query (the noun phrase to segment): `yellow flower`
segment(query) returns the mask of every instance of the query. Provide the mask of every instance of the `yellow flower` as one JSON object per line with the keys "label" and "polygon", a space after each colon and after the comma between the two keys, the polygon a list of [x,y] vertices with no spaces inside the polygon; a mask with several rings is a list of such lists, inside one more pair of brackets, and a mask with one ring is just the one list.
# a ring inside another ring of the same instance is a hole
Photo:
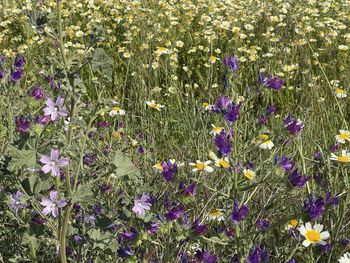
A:
{"label": "yellow flower", "polygon": [[159,111],[162,110],[160,109],[165,107],[166,106],[159,104],[158,104],[154,101],[156,100],[152,100],[150,101],[146,101],[146,104],[150,107]]}
{"label": "yellow flower", "polygon": [[273,148],[274,146],[273,142],[272,141],[267,134],[260,134],[254,141],[254,143],[262,149],[267,149],[269,150]]}
{"label": "yellow flower", "polygon": [[255,172],[253,170],[249,169],[244,169],[243,172],[244,176],[249,180],[253,180],[255,177]]}
{"label": "yellow flower", "polygon": [[211,220],[216,221],[221,221],[225,220],[225,218],[222,212],[222,210],[218,209],[214,209],[210,211],[209,215]]}
{"label": "yellow flower", "polygon": [[154,171],[158,172],[159,173],[163,172],[164,170],[164,169],[161,164],[162,163],[156,163],[156,164],[152,166],[154,167],[152,167]]}
{"label": "yellow flower", "polygon": [[338,98],[345,98],[347,97],[347,93],[344,89],[338,88],[333,92],[335,92],[335,96]]}
{"label": "yellow flower", "polygon": [[350,142],[350,132],[345,130],[339,130],[340,133],[337,135],[336,136],[336,140],[338,143],[342,143],[343,145],[346,141]]}
{"label": "yellow flower", "polygon": [[208,59],[211,64],[214,64],[218,59],[218,58],[214,56],[210,56],[209,59]]}
{"label": "yellow flower", "polygon": [[157,50],[155,52],[157,56],[161,56],[163,54],[167,54],[169,53],[169,49],[168,49],[164,47],[157,47]]}

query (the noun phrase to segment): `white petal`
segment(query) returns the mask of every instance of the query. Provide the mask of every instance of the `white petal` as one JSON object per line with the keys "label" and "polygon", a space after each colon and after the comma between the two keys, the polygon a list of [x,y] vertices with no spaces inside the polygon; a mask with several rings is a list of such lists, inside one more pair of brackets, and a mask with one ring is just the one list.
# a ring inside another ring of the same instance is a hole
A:
{"label": "white petal", "polygon": [[308,230],[312,229],[312,226],[310,222],[308,222],[305,224],[305,228]]}
{"label": "white petal", "polygon": [[317,225],[314,225],[314,229],[318,232],[321,233],[323,229],[323,225],[319,224],[315,224]]}
{"label": "white petal", "polygon": [[308,240],[304,240],[302,244],[306,247],[307,247],[311,244]]}
{"label": "white petal", "polygon": [[325,240],[329,238],[330,237],[330,233],[327,231],[323,231],[325,232],[320,233],[320,236],[322,240]]}
{"label": "white petal", "polygon": [[303,225],[299,227],[299,232],[302,234],[300,235],[306,236],[306,233],[307,231],[304,225]]}

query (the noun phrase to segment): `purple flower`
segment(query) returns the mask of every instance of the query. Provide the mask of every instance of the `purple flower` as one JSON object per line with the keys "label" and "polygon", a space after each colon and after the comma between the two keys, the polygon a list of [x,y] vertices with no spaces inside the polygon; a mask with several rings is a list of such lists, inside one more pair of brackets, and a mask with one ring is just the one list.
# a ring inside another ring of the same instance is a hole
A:
{"label": "purple flower", "polygon": [[196,251],[196,254],[195,255],[198,260],[200,260],[205,263],[213,263],[217,262],[217,258],[216,256],[211,254],[210,252],[206,251]]}
{"label": "purple flower", "polygon": [[181,216],[184,212],[185,210],[184,206],[180,205],[176,205],[178,206],[173,207],[169,212],[164,215],[167,220],[168,221],[172,221],[177,219],[181,217]]}
{"label": "purple flower", "polygon": [[295,120],[292,119],[291,115],[288,115],[286,119],[284,121],[284,126],[290,134],[296,134],[301,132],[304,127],[304,126],[303,122],[299,119]]}
{"label": "purple flower", "polygon": [[78,243],[83,240],[83,237],[81,235],[77,234],[73,236],[73,239],[75,243]]}
{"label": "purple flower", "polygon": [[186,196],[192,195],[192,196],[196,195],[196,183],[191,183],[190,185],[183,190],[183,194]]}
{"label": "purple flower", "polygon": [[61,108],[64,103],[64,98],[58,97],[55,102],[50,98],[48,98],[45,102],[45,104],[49,107],[44,108],[44,115],[47,116],[51,116],[51,120],[54,121],[58,120],[60,115],[64,117],[68,115],[68,114],[67,110]]}
{"label": "purple flower", "polygon": [[13,65],[14,67],[19,68],[23,68],[26,63],[25,59],[23,59],[25,58],[19,55],[17,55],[15,59],[15,61]]}
{"label": "purple flower", "polygon": [[234,54],[233,52],[231,55],[225,55],[224,59],[223,60],[224,65],[231,71],[234,72],[239,70],[239,67],[237,58]]}
{"label": "purple flower", "polygon": [[84,222],[92,225],[93,227],[95,224],[96,220],[96,216],[91,214],[85,213],[84,214]]}
{"label": "purple flower", "polygon": [[338,151],[340,147],[340,145],[338,144],[334,144],[336,145],[331,145],[329,149],[331,153],[332,152],[333,153]]}
{"label": "purple flower", "polygon": [[22,200],[21,200],[23,196],[23,193],[19,191],[18,190],[16,194],[11,194],[10,197],[10,207],[14,210],[16,215],[17,215],[19,209],[23,209],[24,207],[23,203],[22,205]]}
{"label": "purple flower", "polygon": [[18,68],[20,69],[17,69],[17,71],[12,71],[12,69],[10,75],[12,80],[12,81],[17,82],[19,82],[22,78],[24,75],[24,70],[22,68]]}
{"label": "purple flower", "polygon": [[348,246],[350,244],[350,240],[346,238],[344,238],[340,240],[340,244],[343,246]]}
{"label": "purple flower", "polygon": [[123,241],[127,240],[132,241],[136,239],[138,237],[139,233],[135,228],[131,227],[129,232],[123,232],[120,236],[120,241]]}
{"label": "purple flower", "polygon": [[35,99],[39,100],[43,98],[44,96],[44,94],[42,88],[39,86],[35,87],[31,92],[31,94]]}
{"label": "purple flower", "polygon": [[208,225],[202,224],[204,225],[199,224],[199,220],[198,219],[196,220],[191,224],[191,228],[194,232],[196,235],[200,235],[204,234],[207,230],[208,229]]}
{"label": "purple flower", "polygon": [[281,89],[284,83],[284,80],[279,77],[280,76],[275,76],[274,78],[270,77],[265,81],[267,82],[265,82],[268,87],[272,89],[277,91]]}
{"label": "purple flower", "polygon": [[291,258],[293,259],[288,260],[286,263],[297,263],[295,259]]}
{"label": "purple flower", "polygon": [[120,247],[117,251],[118,255],[121,257],[129,257],[133,255],[134,253],[130,247],[124,247],[126,248]]}
{"label": "purple flower", "polygon": [[265,82],[264,76],[263,75],[259,69],[258,74],[258,83],[261,85],[263,85]]}
{"label": "purple flower", "polygon": [[148,227],[147,232],[147,233],[151,235],[155,234],[158,230],[160,226],[160,224],[158,223],[153,223]]}
{"label": "purple flower", "polygon": [[42,212],[45,215],[52,214],[52,216],[56,218],[58,215],[59,208],[62,208],[66,206],[67,204],[67,202],[63,198],[59,200],[57,200],[58,198],[58,192],[56,191],[51,191],[50,194],[50,199],[44,198],[41,199],[43,200],[39,203],[43,206],[45,206],[45,207]]}
{"label": "purple flower", "polygon": [[1,81],[4,77],[5,79],[6,74],[6,70],[4,69],[0,71],[0,79]]}
{"label": "purple flower", "polygon": [[259,124],[263,125],[267,125],[268,119],[265,115],[262,115],[260,116],[258,122],[259,120]]}
{"label": "purple flower", "polygon": [[288,178],[289,182],[295,187],[300,188],[302,188],[308,180],[309,178],[306,176],[301,175],[301,173],[297,170],[299,169],[295,169],[290,175]]}
{"label": "purple flower", "polygon": [[109,192],[110,190],[110,186],[109,185],[104,183],[104,184],[101,185],[101,190],[104,192]]}
{"label": "purple flower", "polygon": [[142,145],[138,145],[137,150],[137,151],[139,154],[143,154],[144,153],[144,149],[143,149]]}
{"label": "purple flower", "polygon": [[143,194],[140,199],[136,198],[134,200],[134,206],[132,209],[133,212],[139,215],[144,216],[146,210],[150,210],[151,209],[151,205],[149,202],[149,195]]}
{"label": "purple flower", "polygon": [[98,215],[102,214],[102,207],[98,205],[94,205],[93,208],[95,214]]}
{"label": "purple flower", "polygon": [[307,213],[311,220],[316,220],[322,216],[325,209],[325,203],[322,197],[319,197],[316,201],[313,195],[311,194],[308,199],[307,198],[304,202],[303,210]]}
{"label": "purple flower", "polygon": [[48,124],[49,120],[50,120],[48,116],[37,116],[35,119],[36,123],[41,124],[39,125],[46,126],[44,125]]}
{"label": "purple flower", "polygon": [[256,246],[253,250],[252,248],[247,259],[247,263],[254,263],[267,262],[268,258],[268,254],[266,250],[261,249],[260,246]]}
{"label": "purple flower", "polygon": [[220,153],[222,155],[230,155],[232,152],[232,147],[231,140],[232,142],[233,133],[231,132],[227,132],[223,129],[220,133],[215,136],[214,140],[214,144],[215,144],[217,149]]}
{"label": "purple flower", "polygon": [[232,101],[230,97],[224,96],[220,96],[217,100],[213,106],[213,107],[212,111],[217,112],[223,112],[221,113],[227,112],[228,108],[230,105]]}
{"label": "purple flower", "polygon": [[161,163],[161,165],[163,169],[163,171],[161,172],[166,181],[168,182],[172,180],[174,175],[177,173],[177,166],[176,162],[170,160],[166,160],[166,161]]}
{"label": "purple flower", "polygon": [[30,127],[30,122],[27,120],[22,116],[18,117],[16,117],[15,121],[16,129],[18,132],[22,132],[23,133],[27,131]]}
{"label": "purple flower", "polygon": [[328,192],[326,195],[324,200],[326,205],[335,206],[339,204],[340,202],[340,198],[339,194],[333,197],[331,194],[331,193]]}
{"label": "purple flower", "polygon": [[266,219],[261,219],[260,217],[257,221],[257,223],[256,223],[259,228],[264,231],[265,231],[269,228],[270,224],[270,221]]}
{"label": "purple flower", "polygon": [[224,115],[224,120],[230,124],[236,121],[237,120],[240,113],[240,110],[239,105],[232,103],[229,107],[227,111]]}
{"label": "purple flower", "polygon": [[315,151],[313,155],[314,160],[318,161],[321,160],[322,156],[321,152],[317,151]]}
{"label": "purple flower", "polygon": [[277,109],[278,108],[274,105],[269,105],[266,110],[268,114],[271,114],[269,115],[276,113]]}
{"label": "purple flower", "polygon": [[238,224],[239,222],[244,220],[247,216],[249,212],[249,210],[248,206],[244,205],[241,205],[239,208],[239,204],[237,200],[235,200],[234,203],[233,208],[233,212],[232,212],[230,217],[234,224]]}
{"label": "purple flower", "polygon": [[324,244],[318,244],[315,246],[319,249],[321,250],[319,251],[326,253],[330,252],[331,248],[332,250],[332,245],[328,243]]}
{"label": "purple flower", "polygon": [[40,217],[39,213],[36,211],[33,212],[32,222],[37,225],[42,225],[46,222],[45,221],[44,219]]}
{"label": "purple flower", "polygon": [[280,163],[281,167],[286,171],[284,172],[291,173],[294,168],[295,164],[293,160],[292,162],[292,159],[288,157],[284,156],[282,156]]}
{"label": "purple flower", "polygon": [[88,165],[86,166],[91,166],[95,161],[97,157],[98,156],[94,153],[90,153],[92,154],[85,154],[83,157],[83,164]]}
{"label": "purple flower", "polygon": [[51,171],[54,176],[58,176],[60,175],[60,171],[59,167],[63,167],[68,165],[69,163],[69,159],[65,158],[63,158],[59,159],[59,150],[53,149],[51,149],[51,152],[50,157],[46,155],[42,155],[40,162],[44,164],[44,165],[41,170],[46,174],[50,172]]}

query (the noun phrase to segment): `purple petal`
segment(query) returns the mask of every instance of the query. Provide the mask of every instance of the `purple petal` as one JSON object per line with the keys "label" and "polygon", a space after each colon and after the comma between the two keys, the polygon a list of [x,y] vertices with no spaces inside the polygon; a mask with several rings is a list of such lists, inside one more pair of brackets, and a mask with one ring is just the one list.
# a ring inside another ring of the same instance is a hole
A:
{"label": "purple petal", "polygon": [[45,103],[48,107],[53,108],[56,106],[55,102],[50,98],[48,98],[45,102]]}
{"label": "purple petal", "polygon": [[53,111],[51,114],[51,120],[53,121],[57,120],[59,115],[57,111]]}
{"label": "purple petal", "polygon": [[55,165],[52,169],[52,174],[55,176],[59,176],[60,174],[60,170],[58,166],[59,165]]}
{"label": "purple petal", "polygon": [[51,159],[54,160],[58,160],[59,154],[59,150],[55,149],[51,149]]}
{"label": "purple petal", "polygon": [[56,105],[60,107],[61,106],[63,105],[65,100],[63,99],[65,98],[58,97],[56,100]]}
{"label": "purple petal", "polygon": [[62,208],[66,206],[67,204],[66,200],[64,199],[62,199],[58,201],[57,204],[59,208]]}
{"label": "purple petal", "polygon": [[57,201],[58,193],[57,191],[51,191],[50,194],[50,199],[54,202],[56,202]]}
{"label": "purple petal", "polygon": [[56,218],[58,215],[58,208],[56,207],[52,209],[52,216]]}
{"label": "purple petal", "polygon": [[50,115],[55,111],[51,108],[48,107],[43,109],[44,113],[45,116],[49,116]]}
{"label": "purple petal", "polygon": [[40,161],[41,163],[48,164],[51,162],[51,158],[50,157],[46,155],[42,155]]}
{"label": "purple petal", "polygon": [[63,116],[67,116],[68,115],[68,111],[64,109],[60,109],[58,113],[59,115]]}
{"label": "purple petal", "polygon": [[43,166],[41,170],[46,174],[50,172],[52,168],[50,165],[51,164],[47,164]]}
{"label": "purple petal", "polygon": [[47,215],[51,213],[52,211],[52,207],[47,207],[43,209],[42,213],[45,215]]}
{"label": "purple petal", "polygon": [[47,206],[46,207],[51,205],[52,203],[52,201],[51,200],[46,198],[42,198],[42,201],[39,203],[43,206]]}
{"label": "purple petal", "polygon": [[60,158],[62,159],[58,159],[57,162],[58,166],[62,167],[63,166],[67,166],[69,163],[69,159],[67,158]]}

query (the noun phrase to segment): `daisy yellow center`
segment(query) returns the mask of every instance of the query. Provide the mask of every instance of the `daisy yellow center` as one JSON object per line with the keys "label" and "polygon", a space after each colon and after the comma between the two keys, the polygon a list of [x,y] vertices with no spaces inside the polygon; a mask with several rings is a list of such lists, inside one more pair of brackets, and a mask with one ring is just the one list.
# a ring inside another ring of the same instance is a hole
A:
{"label": "daisy yellow center", "polygon": [[311,243],[318,243],[321,239],[320,233],[312,229],[308,229],[310,230],[307,230],[306,235],[306,239]]}
{"label": "daisy yellow center", "polygon": [[116,111],[120,111],[122,109],[119,107],[113,107],[113,110]]}
{"label": "daisy yellow center", "polygon": [[215,209],[211,211],[210,214],[215,217],[217,217],[221,215],[221,211],[217,209]]}
{"label": "daisy yellow center", "polygon": [[248,172],[244,172],[246,173],[244,174],[247,179],[252,180],[254,176],[253,172],[251,171],[246,171]]}
{"label": "daisy yellow center", "polygon": [[223,160],[219,160],[219,165],[224,168],[229,168],[230,166],[230,165],[227,161]]}
{"label": "daisy yellow center", "polygon": [[220,133],[223,128],[224,127],[214,127],[213,130],[215,132]]}
{"label": "daisy yellow center", "polygon": [[264,134],[263,134],[259,136],[259,139],[263,141],[267,141],[269,139],[268,135]]}
{"label": "daisy yellow center", "polygon": [[342,89],[336,89],[335,93],[336,92],[338,94],[343,94],[346,92]]}
{"label": "daisy yellow center", "polygon": [[270,144],[272,141],[271,140],[267,140],[262,144]]}
{"label": "daisy yellow center", "polygon": [[291,227],[296,227],[298,225],[298,221],[294,219],[293,219],[289,221],[288,225]]}
{"label": "daisy yellow center", "polygon": [[160,107],[160,105],[159,104],[151,103],[150,102],[149,106],[155,109],[159,109]]}
{"label": "daisy yellow center", "polygon": [[205,166],[204,163],[198,163],[195,165],[195,169],[196,168],[199,170],[203,170]]}
{"label": "daisy yellow center", "polygon": [[154,165],[155,168],[159,170],[164,170],[164,169],[160,163],[158,163]]}
{"label": "daisy yellow center", "polygon": [[167,51],[167,48],[163,47],[159,47],[158,50],[159,52],[163,52]]}
{"label": "daisy yellow center", "polygon": [[349,137],[347,133],[340,133],[339,136],[340,139],[348,139]]}
{"label": "daisy yellow center", "polygon": [[338,161],[342,163],[346,163],[350,161],[350,158],[347,156],[341,156],[337,157]]}

